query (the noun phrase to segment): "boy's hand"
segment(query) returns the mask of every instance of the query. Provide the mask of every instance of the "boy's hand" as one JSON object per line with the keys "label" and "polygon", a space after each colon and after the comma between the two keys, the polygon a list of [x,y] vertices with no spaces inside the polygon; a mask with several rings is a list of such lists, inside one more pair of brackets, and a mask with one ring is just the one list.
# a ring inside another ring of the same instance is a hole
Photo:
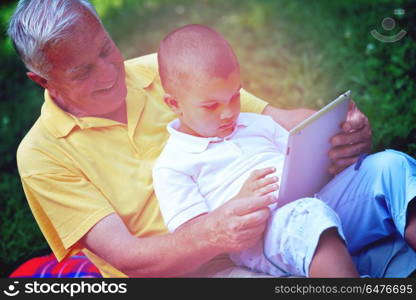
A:
{"label": "boy's hand", "polygon": [[234,198],[243,198],[255,196],[261,196],[266,195],[275,191],[278,190],[279,186],[277,183],[278,177],[275,176],[266,178],[267,175],[274,173],[276,169],[272,167],[269,168],[259,169],[252,172],[249,177],[245,182],[242,187],[240,191]]}

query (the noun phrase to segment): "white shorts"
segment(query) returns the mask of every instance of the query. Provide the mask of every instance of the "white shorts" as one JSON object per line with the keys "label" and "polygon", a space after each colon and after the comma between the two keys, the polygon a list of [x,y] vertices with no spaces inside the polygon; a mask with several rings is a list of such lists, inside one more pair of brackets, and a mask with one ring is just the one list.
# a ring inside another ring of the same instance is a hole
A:
{"label": "white shorts", "polygon": [[263,242],[259,243],[255,246],[241,252],[230,254],[230,258],[238,265],[247,267],[253,271],[265,273],[275,276],[309,276],[309,267],[319,240],[321,234],[327,229],[336,227],[340,236],[345,240],[342,230],[340,221],[336,213],[327,205],[321,200],[314,198],[303,198],[290,203],[278,209],[273,210],[265,234]]}

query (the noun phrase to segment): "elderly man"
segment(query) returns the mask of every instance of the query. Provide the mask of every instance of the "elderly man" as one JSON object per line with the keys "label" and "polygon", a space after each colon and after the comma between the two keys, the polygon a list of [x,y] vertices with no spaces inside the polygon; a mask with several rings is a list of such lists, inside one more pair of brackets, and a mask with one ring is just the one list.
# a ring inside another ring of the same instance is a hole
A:
{"label": "elderly man", "polygon": [[[236,199],[171,234],[166,231],[153,190],[151,178],[152,164],[160,152],[168,136],[164,126],[175,117],[163,103],[163,95],[154,55],[139,58],[124,62],[119,50],[103,27],[92,5],[87,0],[21,0],[10,22],[9,33],[19,54],[29,70],[28,77],[45,89],[45,98],[40,117],[21,143],[17,153],[18,165],[25,193],[33,213],[46,239],[59,260],[83,250],[105,276],[236,276],[257,275],[234,268],[226,259],[212,260],[222,254],[249,248],[260,239],[269,215],[268,207],[274,200],[267,196]],[[357,263],[365,264],[372,259],[377,259],[383,272],[366,267],[365,272],[377,276],[408,274],[415,269],[408,259],[415,261],[414,254],[401,237],[385,234],[369,242],[383,241],[368,249],[369,244],[355,250]],[[348,119],[343,125],[344,132],[332,138],[334,147],[329,155],[334,160],[330,171],[336,174],[356,162],[360,154],[370,150],[371,132],[367,119],[355,106],[350,108]],[[243,90],[241,94],[242,110],[266,114],[285,127],[290,128],[309,115],[311,111],[303,109],[288,111],[275,108]],[[350,221],[357,207],[354,203],[351,210],[343,210],[340,219]],[[393,262],[401,266],[408,265],[401,274],[389,269]],[[413,217],[409,218],[408,228],[413,229]]]}

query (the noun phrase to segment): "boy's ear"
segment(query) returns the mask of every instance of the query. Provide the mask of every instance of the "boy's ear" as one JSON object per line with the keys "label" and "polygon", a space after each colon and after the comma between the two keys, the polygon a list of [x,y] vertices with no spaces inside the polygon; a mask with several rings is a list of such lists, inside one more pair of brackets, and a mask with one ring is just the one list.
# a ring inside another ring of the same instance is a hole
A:
{"label": "boy's ear", "polygon": [[182,113],[179,103],[175,97],[169,94],[165,94],[163,98],[164,98],[164,102],[168,105],[173,112],[178,115],[181,115]]}

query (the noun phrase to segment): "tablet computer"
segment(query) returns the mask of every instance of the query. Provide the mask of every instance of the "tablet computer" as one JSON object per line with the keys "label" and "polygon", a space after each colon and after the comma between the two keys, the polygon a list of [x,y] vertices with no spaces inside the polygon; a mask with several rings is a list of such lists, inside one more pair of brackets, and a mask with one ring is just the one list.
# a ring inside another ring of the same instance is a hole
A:
{"label": "tablet computer", "polygon": [[342,130],[340,125],[345,121],[350,101],[350,91],[347,91],[294,128],[290,130],[285,160],[280,185],[278,200],[278,208],[292,201],[305,197],[312,197],[327,183],[331,180],[332,176],[328,171],[330,164],[328,153],[331,148],[330,138]]}

